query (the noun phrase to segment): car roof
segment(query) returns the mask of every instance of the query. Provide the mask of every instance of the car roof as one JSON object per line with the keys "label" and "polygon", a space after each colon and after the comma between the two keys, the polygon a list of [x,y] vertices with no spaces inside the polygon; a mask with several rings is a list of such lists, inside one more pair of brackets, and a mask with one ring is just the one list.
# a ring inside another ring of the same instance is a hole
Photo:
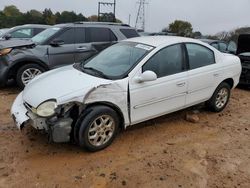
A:
{"label": "car roof", "polygon": [[142,37],[138,37],[125,40],[125,41],[132,42],[140,43],[156,47],[163,45],[169,45],[177,43],[187,42],[194,43],[198,43],[202,44],[202,42],[198,40],[190,38],[181,37],[171,36],[144,36]]}
{"label": "car roof", "polygon": [[114,27],[121,27],[123,28],[134,29],[127,24],[120,23],[106,22],[73,22],[75,23],[71,23],[57,24],[53,26],[58,27],[73,27],[78,26],[76,27],[83,26],[81,27],[88,26],[99,26]]}
{"label": "car roof", "polygon": [[31,28],[29,27],[34,28],[48,28],[52,26],[49,25],[35,24],[24,24],[26,25],[22,25],[16,26],[10,29],[16,29],[19,28],[17,29],[22,28]]}

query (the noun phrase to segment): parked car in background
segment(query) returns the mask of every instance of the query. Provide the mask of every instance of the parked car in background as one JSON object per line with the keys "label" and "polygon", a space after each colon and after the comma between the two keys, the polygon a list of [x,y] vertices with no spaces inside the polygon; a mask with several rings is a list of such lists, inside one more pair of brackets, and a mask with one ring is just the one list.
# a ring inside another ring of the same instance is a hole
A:
{"label": "parked car in background", "polygon": [[2,40],[17,39],[29,39],[33,37],[44,30],[50,27],[51,26],[46,25],[34,24],[28,24],[26,25],[17,26],[12,28],[11,28],[4,32],[0,39]]}
{"label": "parked car in background", "polygon": [[201,40],[203,42],[207,43],[212,46],[216,48],[218,50],[224,53],[228,53],[229,52],[228,49],[228,44],[226,42],[218,40],[204,39],[198,39]]}
{"label": "parked car in background", "polygon": [[140,31],[142,32],[138,32],[140,36],[176,36],[176,34],[167,32],[144,32]]}
{"label": "parked car in background", "polygon": [[4,29],[0,29],[0,38],[10,29],[8,28],[2,28]]}
{"label": "parked car in background", "polygon": [[18,40],[2,41],[0,44],[0,85],[4,85],[6,81],[12,78],[15,79],[20,88],[23,88],[31,79],[45,71],[62,66],[72,64],[75,62],[83,61],[94,55],[118,41],[129,38],[139,36],[135,29],[127,25],[123,24],[92,22],[77,22],[79,23],[62,24],[51,27],[32,38],[32,40]]}
{"label": "parked car in background", "polygon": [[154,37],[139,37],[123,41],[108,48],[86,62],[68,66],[47,72],[33,79],[17,97],[11,109],[11,113],[16,123],[17,127],[21,129],[30,123],[35,129],[47,131],[50,136],[50,140],[56,142],[68,142],[72,139],[81,146],[91,151],[98,151],[110,145],[120,129],[166,114],[204,102],[214,112],[221,112],[228,104],[231,90],[238,84],[241,71],[240,59],[236,56],[219,52],[209,45],[193,39],[178,37],[156,36]]}
{"label": "parked car in background", "polygon": [[238,39],[238,43],[237,48],[236,55],[238,55],[241,61],[242,67],[242,73],[240,79],[240,83],[241,85],[245,85],[250,86],[250,34],[241,34]]}

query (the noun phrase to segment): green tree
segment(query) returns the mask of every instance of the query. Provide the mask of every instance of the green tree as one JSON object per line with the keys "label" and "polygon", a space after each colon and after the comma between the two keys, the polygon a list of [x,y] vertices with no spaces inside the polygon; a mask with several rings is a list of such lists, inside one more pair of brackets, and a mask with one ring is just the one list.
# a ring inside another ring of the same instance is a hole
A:
{"label": "green tree", "polygon": [[175,20],[174,22],[169,24],[168,30],[169,32],[177,34],[178,36],[191,37],[192,35],[193,29],[191,23],[185,21],[179,20]]}
{"label": "green tree", "polygon": [[35,24],[45,24],[45,22],[43,18],[43,14],[40,12],[36,10],[30,10],[23,14],[24,22],[26,24],[30,23]]}
{"label": "green tree", "polygon": [[52,11],[50,10],[52,9],[45,9],[43,12],[43,18],[46,24],[50,25],[54,25],[56,22],[56,18]]}
{"label": "green tree", "polygon": [[5,6],[4,10],[3,11],[3,12],[7,17],[16,16],[14,17],[19,16],[21,15],[21,13],[17,7],[13,5],[9,5],[11,6]]}
{"label": "green tree", "polygon": [[88,16],[88,20],[93,22],[97,22],[98,20],[98,16],[97,15],[93,15],[89,17]]}
{"label": "green tree", "polygon": [[6,6],[3,11],[4,17],[4,26],[7,27],[12,27],[16,25],[21,25],[22,23],[22,16],[23,16],[22,14],[16,6],[12,5],[10,6]]}

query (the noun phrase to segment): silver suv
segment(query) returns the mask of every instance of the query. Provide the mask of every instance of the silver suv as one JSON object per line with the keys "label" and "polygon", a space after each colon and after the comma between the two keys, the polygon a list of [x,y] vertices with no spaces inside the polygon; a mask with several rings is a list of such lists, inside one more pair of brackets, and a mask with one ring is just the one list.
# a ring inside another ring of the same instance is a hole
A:
{"label": "silver suv", "polygon": [[22,88],[32,79],[36,76],[48,70],[53,69],[58,67],[83,61],[89,58],[118,41],[125,39],[139,36],[135,29],[125,24],[108,23],[94,22],[79,22],[73,23],[56,25],[45,30],[34,37],[30,40],[20,40],[2,41],[0,44],[0,85],[4,85],[9,79],[15,79],[19,87]]}

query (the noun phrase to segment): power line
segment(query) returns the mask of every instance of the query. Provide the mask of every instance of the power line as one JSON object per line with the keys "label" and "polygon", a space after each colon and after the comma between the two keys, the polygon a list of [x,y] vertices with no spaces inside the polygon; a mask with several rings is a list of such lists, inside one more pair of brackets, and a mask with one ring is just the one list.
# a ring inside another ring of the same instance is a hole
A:
{"label": "power line", "polygon": [[113,11],[112,15],[113,13],[112,18],[113,16],[112,20],[108,20],[111,21],[116,22],[116,15],[115,17],[116,11],[116,0],[114,0],[114,1],[113,3],[107,2],[98,2],[98,21],[101,21],[101,17],[104,16],[108,16],[111,14],[109,13],[105,13],[101,11],[101,7],[104,6],[106,6],[113,7]]}
{"label": "power line", "polygon": [[145,28],[145,5],[149,3],[146,2],[146,0],[139,0],[141,1],[137,2],[139,5],[137,14],[135,27],[139,30],[143,30],[144,32]]}

